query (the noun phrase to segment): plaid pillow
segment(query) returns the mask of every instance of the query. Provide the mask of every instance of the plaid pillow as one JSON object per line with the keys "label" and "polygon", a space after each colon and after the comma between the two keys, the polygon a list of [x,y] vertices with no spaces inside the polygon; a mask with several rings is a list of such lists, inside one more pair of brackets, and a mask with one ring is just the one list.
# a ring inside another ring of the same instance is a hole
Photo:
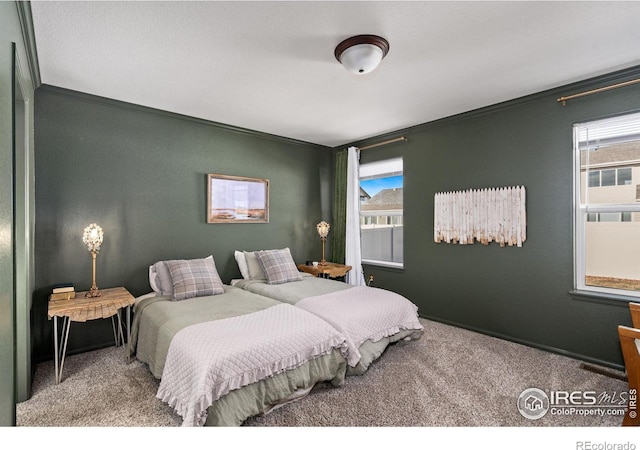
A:
{"label": "plaid pillow", "polygon": [[273,250],[259,251],[255,252],[259,263],[262,268],[267,279],[267,284],[281,284],[294,281],[301,281],[302,278],[295,264],[288,248],[278,250]]}
{"label": "plaid pillow", "polygon": [[204,259],[182,260],[174,260],[166,261],[166,265],[170,272],[173,284],[173,291],[172,300],[179,300],[202,296],[222,294],[224,290],[222,282],[217,272],[213,259],[208,258]]}

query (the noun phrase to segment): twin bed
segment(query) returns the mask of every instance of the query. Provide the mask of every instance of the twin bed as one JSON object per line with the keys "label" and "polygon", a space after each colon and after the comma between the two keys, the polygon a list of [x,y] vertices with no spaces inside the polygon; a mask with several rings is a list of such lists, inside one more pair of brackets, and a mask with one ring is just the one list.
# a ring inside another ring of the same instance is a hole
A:
{"label": "twin bed", "polygon": [[307,395],[317,383],[328,382],[337,387],[343,384],[347,375],[362,374],[390,343],[421,338],[423,328],[418,319],[417,307],[403,296],[381,289],[356,286],[299,273],[287,248],[254,252],[235,252],[242,278],[225,285],[221,282],[212,257],[202,259],[160,261],[149,267],[149,279],[153,292],[135,300],[130,353],[146,364],[160,382],[157,397],[171,406],[183,419],[183,426],[222,426],[241,425],[247,418],[264,413]]}

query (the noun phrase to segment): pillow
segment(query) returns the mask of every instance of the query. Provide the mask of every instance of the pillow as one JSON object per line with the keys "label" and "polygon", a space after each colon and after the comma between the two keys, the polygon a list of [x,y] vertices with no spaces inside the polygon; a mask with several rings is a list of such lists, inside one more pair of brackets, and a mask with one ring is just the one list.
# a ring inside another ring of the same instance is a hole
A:
{"label": "pillow", "polygon": [[151,288],[158,296],[171,296],[173,293],[173,283],[168,269],[166,266],[165,261],[159,261],[149,267],[149,280]]}
{"label": "pillow", "polygon": [[237,250],[234,252],[234,256],[241,274],[244,279],[249,279],[250,277],[248,268],[244,252],[238,251]]}
{"label": "pillow", "polygon": [[149,282],[152,289],[155,293],[161,295],[161,290],[159,286],[159,282],[157,279],[157,273],[155,268],[155,264],[149,266]]}
{"label": "pillow", "polygon": [[224,288],[221,280],[217,272],[213,259],[206,258],[204,259],[180,260],[174,260],[166,261],[166,265],[171,275],[173,282],[173,291],[172,300],[176,301],[195,297],[220,294],[224,293]]}
{"label": "pillow", "polygon": [[277,250],[259,251],[255,253],[262,268],[267,280],[267,284],[281,284],[294,281],[301,281],[302,278],[291,255],[289,248]]}
{"label": "pillow", "polygon": [[247,265],[249,277],[251,279],[266,279],[266,276],[258,260],[256,252],[248,252],[244,251],[245,260]]}
{"label": "pillow", "polygon": [[[166,265],[166,261],[159,261],[149,267],[149,282],[152,289],[159,296],[173,296],[173,281],[170,272]],[[213,258],[211,255],[205,258],[213,260]]]}

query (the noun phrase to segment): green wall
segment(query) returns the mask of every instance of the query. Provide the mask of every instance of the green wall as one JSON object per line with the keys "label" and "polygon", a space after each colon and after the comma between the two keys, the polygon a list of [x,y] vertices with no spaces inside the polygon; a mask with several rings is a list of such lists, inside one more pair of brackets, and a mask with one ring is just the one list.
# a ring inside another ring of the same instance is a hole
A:
{"label": "green wall", "polygon": [[[212,254],[224,283],[240,275],[233,256],[234,250],[290,247],[297,262],[317,257],[321,250],[314,225],[329,216],[331,209],[331,149],[117,102],[48,86],[36,90],[36,292],[34,296],[34,317],[35,355],[37,360],[53,358],[52,323],[46,319],[46,302],[53,284],[70,281],[81,291],[91,286],[91,259],[81,240],[83,228],[93,221],[103,228],[105,236],[102,248],[97,257],[97,284],[99,288],[125,286],[136,296],[150,292],[148,266],[159,260],[205,257]],[[270,179],[270,222],[266,224],[206,224],[206,176],[208,172]],[[112,344],[113,336],[109,319],[84,323],[73,323],[69,343],[69,354]]]}
{"label": "green wall", "polygon": [[[51,322],[46,320],[46,300],[52,284],[72,280],[80,290],[90,287],[90,257],[80,242],[83,228],[94,221],[105,229],[105,243],[96,263],[98,287],[124,285],[137,296],[148,292],[147,266],[160,259],[202,257],[213,253],[225,283],[238,276],[232,250],[290,246],[297,261],[317,258],[320,250],[314,224],[331,216],[333,152],[326,148],[165,113],[51,87],[36,90],[36,288],[33,319],[36,359],[52,358]],[[404,134],[409,141],[362,151],[362,163],[399,155],[405,160],[405,270],[365,266],[366,273],[375,275],[376,285],[398,291],[418,304],[422,316],[617,368],[623,367],[616,326],[630,323],[627,302],[580,298],[569,293],[573,288],[572,175],[572,123],[640,109],[640,86],[631,86],[575,100],[562,107],[556,97],[638,77],[640,69],[635,68],[356,143],[360,146]],[[463,246],[433,243],[433,195],[444,190],[523,185],[527,188],[527,240],[523,248],[475,245]],[[204,213],[206,199],[205,177],[208,172],[271,179],[271,222],[267,224],[206,224]],[[110,321],[73,325],[70,341],[70,353],[111,344]]]}
{"label": "green wall", "polygon": [[[362,151],[361,163],[399,156],[404,158],[404,246],[405,269],[397,270],[365,266],[365,274],[375,274],[376,285],[400,292],[416,303],[422,316],[538,347],[619,368],[623,366],[617,333],[617,324],[630,324],[627,302],[580,298],[569,294],[573,287],[573,249],[572,212],[573,190],[572,123],[640,109],[640,86],[636,85],[573,100],[563,106],[556,101],[558,97],[637,77],[640,72],[638,68],[478,110],[358,143],[364,145],[402,135],[409,141]],[[438,191],[522,185],[527,189],[527,240],[522,248],[502,248],[498,246],[437,244],[433,240],[433,197]]]}

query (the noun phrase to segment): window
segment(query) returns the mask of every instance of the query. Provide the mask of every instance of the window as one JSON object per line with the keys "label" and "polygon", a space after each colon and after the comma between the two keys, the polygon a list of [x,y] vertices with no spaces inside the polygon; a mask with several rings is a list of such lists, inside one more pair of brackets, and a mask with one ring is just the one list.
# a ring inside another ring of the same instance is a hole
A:
{"label": "window", "polygon": [[574,125],[575,173],[575,284],[576,290],[640,297],[640,202],[638,194],[640,190],[640,113],[636,113]]}
{"label": "window", "polygon": [[620,169],[598,170],[591,170],[588,174],[588,186],[591,187],[610,186],[619,185],[630,185],[631,183],[632,172],[631,168],[618,168]]}
{"label": "window", "polygon": [[631,185],[632,179],[632,172],[631,168],[620,168],[622,169],[617,169],[617,185]]}
{"label": "window", "polygon": [[631,222],[633,217],[631,212],[623,212],[621,213],[587,213],[587,222]]}
{"label": "window", "polygon": [[362,259],[363,263],[403,268],[403,162],[402,157],[386,160],[360,165],[360,218]]}

